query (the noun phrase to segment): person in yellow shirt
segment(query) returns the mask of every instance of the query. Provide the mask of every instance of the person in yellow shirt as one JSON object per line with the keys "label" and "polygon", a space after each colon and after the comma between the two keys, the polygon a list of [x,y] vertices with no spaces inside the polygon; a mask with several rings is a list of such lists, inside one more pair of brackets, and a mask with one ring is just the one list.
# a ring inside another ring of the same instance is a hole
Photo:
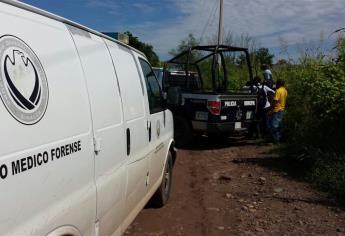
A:
{"label": "person in yellow shirt", "polygon": [[288,93],[285,87],[285,81],[280,79],[278,79],[276,85],[276,91],[273,100],[271,123],[270,126],[273,139],[275,143],[279,143],[281,140],[281,136],[282,122],[286,105],[286,104]]}

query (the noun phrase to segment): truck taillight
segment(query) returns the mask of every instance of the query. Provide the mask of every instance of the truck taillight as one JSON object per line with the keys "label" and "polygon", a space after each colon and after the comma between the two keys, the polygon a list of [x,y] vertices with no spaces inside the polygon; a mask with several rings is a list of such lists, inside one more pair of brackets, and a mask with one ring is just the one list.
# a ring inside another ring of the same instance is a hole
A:
{"label": "truck taillight", "polygon": [[207,106],[207,107],[212,114],[215,115],[220,115],[221,107],[221,102],[219,101],[208,101]]}

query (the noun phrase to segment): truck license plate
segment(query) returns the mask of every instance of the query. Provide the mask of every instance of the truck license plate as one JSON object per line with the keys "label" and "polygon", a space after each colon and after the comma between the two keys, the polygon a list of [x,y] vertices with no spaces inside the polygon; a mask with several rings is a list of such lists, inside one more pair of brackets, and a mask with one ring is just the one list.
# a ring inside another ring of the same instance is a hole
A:
{"label": "truck license plate", "polygon": [[204,120],[202,121],[208,120],[208,112],[196,112],[195,117],[196,120]]}
{"label": "truck license plate", "polygon": [[241,122],[235,122],[235,131],[237,129],[241,129],[242,127],[241,126]]}
{"label": "truck license plate", "polygon": [[255,101],[244,101],[244,106],[255,106]]}
{"label": "truck license plate", "polygon": [[252,118],[252,111],[247,111],[246,114],[246,119],[248,120]]}

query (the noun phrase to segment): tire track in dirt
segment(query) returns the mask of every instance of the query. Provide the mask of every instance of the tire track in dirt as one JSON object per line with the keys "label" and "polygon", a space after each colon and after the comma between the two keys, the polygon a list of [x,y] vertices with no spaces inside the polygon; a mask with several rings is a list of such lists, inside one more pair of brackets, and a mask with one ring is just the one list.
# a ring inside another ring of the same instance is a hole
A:
{"label": "tire track in dirt", "polygon": [[196,206],[200,209],[200,213],[198,216],[199,218],[197,223],[195,223],[199,225],[199,227],[201,235],[207,235],[208,229],[205,219],[207,216],[205,210],[204,201],[204,197],[205,191],[204,191],[202,183],[200,183],[200,178],[203,182],[204,181],[205,169],[201,164],[200,166],[200,160],[197,159],[201,158],[199,154],[192,151],[187,151],[186,153],[188,157],[187,157],[189,169],[189,171],[191,179],[190,186],[192,195],[192,199],[195,199]]}

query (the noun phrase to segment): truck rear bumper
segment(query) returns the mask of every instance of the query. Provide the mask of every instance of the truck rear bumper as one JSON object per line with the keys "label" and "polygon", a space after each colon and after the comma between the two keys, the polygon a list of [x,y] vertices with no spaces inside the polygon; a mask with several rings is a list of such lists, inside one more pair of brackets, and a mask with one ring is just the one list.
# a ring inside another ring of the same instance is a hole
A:
{"label": "truck rear bumper", "polygon": [[194,131],[200,131],[210,133],[215,133],[243,131],[247,130],[252,122],[252,121],[233,122],[215,123],[211,123],[199,121],[192,121],[192,126]]}

